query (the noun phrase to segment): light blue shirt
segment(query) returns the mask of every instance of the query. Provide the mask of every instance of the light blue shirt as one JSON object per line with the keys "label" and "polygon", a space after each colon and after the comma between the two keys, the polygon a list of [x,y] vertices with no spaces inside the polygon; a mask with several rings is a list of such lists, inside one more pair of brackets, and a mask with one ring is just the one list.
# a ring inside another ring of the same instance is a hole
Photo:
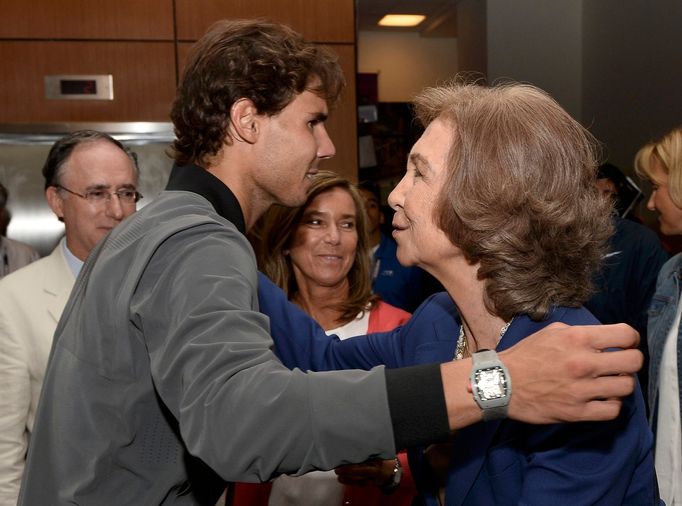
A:
{"label": "light blue shirt", "polygon": [[63,244],[63,249],[65,258],[69,267],[73,274],[76,279],[80,271],[84,263],[84,262],[71,253],[66,244],[66,241],[63,241],[62,246]]}

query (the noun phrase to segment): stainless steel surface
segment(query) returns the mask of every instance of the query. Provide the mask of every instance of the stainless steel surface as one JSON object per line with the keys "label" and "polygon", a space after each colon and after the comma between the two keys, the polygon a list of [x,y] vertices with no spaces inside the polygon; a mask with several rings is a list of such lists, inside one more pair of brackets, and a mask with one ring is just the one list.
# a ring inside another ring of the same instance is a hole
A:
{"label": "stainless steel surface", "polygon": [[172,123],[168,122],[63,122],[59,123],[26,124],[18,123],[0,123],[0,144],[23,144],[46,143],[51,144],[66,133],[86,129],[96,130],[107,133],[125,143],[136,145],[151,143],[169,143],[173,141],[174,136]]}
{"label": "stainless steel surface", "polygon": [[44,195],[44,181],[41,171],[48,152],[54,141],[68,132],[86,128],[105,131],[121,141],[137,153],[140,167],[140,178],[138,189],[145,197],[138,204],[138,209],[150,202],[165,187],[172,162],[166,153],[173,138],[171,123],[137,123],[66,123],[39,125],[0,125],[0,180],[9,190],[8,208],[13,216],[8,229],[8,237],[30,244],[43,256],[49,253],[63,234],[64,228],[48,207]]}
{"label": "stainless steel surface", "polygon": [[67,100],[114,100],[113,76],[109,74],[107,75],[50,75],[44,76],[45,96],[48,99]]}

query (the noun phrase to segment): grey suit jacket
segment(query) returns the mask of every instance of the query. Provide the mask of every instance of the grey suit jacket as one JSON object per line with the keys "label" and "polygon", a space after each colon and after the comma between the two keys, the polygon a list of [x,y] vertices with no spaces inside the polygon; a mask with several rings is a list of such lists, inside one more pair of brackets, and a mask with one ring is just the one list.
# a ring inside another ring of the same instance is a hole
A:
{"label": "grey suit jacket", "polygon": [[50,255],[14,272],[0,280],[0,383],[2,390],[0,397],[0,506],[16,506],[21,477],[24,467],[27,444],[32,428],[54,332],[75,280],[64,256],[62,240]]}

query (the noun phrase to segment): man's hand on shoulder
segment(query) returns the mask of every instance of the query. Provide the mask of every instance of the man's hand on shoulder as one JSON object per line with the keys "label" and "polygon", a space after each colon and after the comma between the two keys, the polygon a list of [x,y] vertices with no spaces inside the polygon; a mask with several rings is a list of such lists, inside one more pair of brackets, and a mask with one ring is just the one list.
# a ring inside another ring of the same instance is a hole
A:
{"label": "man's hand on shoulder", "polygon": [[[529,423],[542,424],[562,422],[610,420],[618,416],[623,398],[632,393],[636,384],[634,374],[642,367],[643,355],[637,348],[640,335],[626,324],[582,326],[572,326],[554,323],[521,341],[511,348],[499,353],[498,357],[507,368],[513,388],[509,402],[507,414],[509,418]],[[440,365],[450,428],[457,429],[483,420],[481,409],[474,400],[469,383],[473,360],[465,359]]]}
{"label": "man's hand on shoulder", "polygon": [[[634,329],[624,324],[585,326],[569,326],[562,324],[552,324],[527,338],[508,350],[500,353],[500,357],[510,371],[514,389],[507,414],[510,418],[531,423],[548,423],[614,419],[621,409],[622,398],[632,393],[636,384],[634,374],[642,367],[643,355],[637,348],[640,336]],[[608,348],[620,348],[604,353]]]}

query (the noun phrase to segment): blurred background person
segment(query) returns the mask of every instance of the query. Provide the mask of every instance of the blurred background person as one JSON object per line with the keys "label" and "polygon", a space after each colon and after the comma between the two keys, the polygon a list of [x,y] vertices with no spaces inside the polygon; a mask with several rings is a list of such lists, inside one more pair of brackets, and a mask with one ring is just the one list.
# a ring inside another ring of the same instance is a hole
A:
{"label": "blurred background person", "polygon": [[39,259],[39,254],[29,245],[10,239],[6,237],[7,228],[11,219],[11,215],[7,205],[9,197],[8,189],[0,182],[0,260],[2,263],[0,267],[0,278],[34,261]]}
{"label": "blurred background person", "polygon": [[369,240],[371,264],[372,290],[385,301],[392,305],[411,312],[419,306],[428,295],[439,290],[431,289],[433,281],[430,276],[418,267],[413,266],[409,267],[403,266],[398,262],[396,255],[397,246],[393,239],[382,232],[385,216],[382,209],[380,191],[379,187],[375,182],[366,180],[359,183],[358,190],[364,202],[364,206],[367,216],[367,225]]}
{"label": "blurred background person", "polygon": [[602,194],[613,199],[614,210],[614,214],[641,223],[641,219],[635,215],[634,210],[637,204],[642,200],[643,196],[639,190],[618,167],[610,163],[606,162],[600,165],[598,169],[596,185]]}
{"label": "blurred background person", "polygon": [[[314,177],[305,202],[300,208],[274,207],[266,214],[257,228],[260,242],[257,247],[260,269],[284,290],[288,298],[316,320],[328,334],[335,334],[341,339],[364,334],[391,330],[409,320],[410,314],[383,301],[371,291],[369,244],[363,200],[350,182],[330,171],[319,171]],[[402,453],[397,461],[373,461],[356,466],[346,480],[349,484],[366,486],[343,486],[333,471],[309,473],[299,477],[282,476],[274,480],[269,497],[270,506],[357,505],[410,505],[416,491],[407,467],[406,456]],[[268,504],[267,498],[269,485],[248,485],[238,484],[233,504],[240,506],[251,504]]]}
{"label": "blurred background person", "polygon": [[621,217],[620,213],[627,207],[620,199],[621,189],[626,183],[625,175],[614,164],[601,164],[597,172],[596,186],[605,197],[612,199],[614,206],[612,217],[614,232],[609,241],[609,249],[603,258],[601,267],[595,279],[595,292],[584,305],[604,324],[625,322],[635,328],[640,334],[640,348],[644,355],[645,361],[638,375],[645,401],[647,397],[648,369],[647,322],[649,305],[653,296],[659,271],[669,257],[657,235],[653,230],[637,222]]}
{"label": "blurred background person", "polygon": [[[680,324],[682,311],[680,294],[682,287],[682,254],[677,254],[666,263],[661,270],[649,313],[648,328],[648,343],[650,356],[649,371],[649,391],[650,423],[655,435],[655,463],[661,496],[668,506],[682,506],[682,431],[680,407],[682,403],[682,328]],[[658,213],[661,233],[667,235],[682,235],[682,127],[677,127],[658,140],[642,147],[635,156],[635,169],[637,174],[651,182],[652,192],[647,204],[648,209]]]}
{"label": "blurred background person", "polygon": [[57,141],[50,150],[42,171],[45,178],[45,196],[52,211],[65,226],[65,234],[51,254],[0,280],[0,384],[3,390],[0,399],[0,506],[16,506],[29,441],[54,332],[77,276],[89,252],[108,232],[136,209],[136,202],[142,197],[137,192],[138,170],[134,156],[118,141],[103,133],[87,130],[70,134]]}

